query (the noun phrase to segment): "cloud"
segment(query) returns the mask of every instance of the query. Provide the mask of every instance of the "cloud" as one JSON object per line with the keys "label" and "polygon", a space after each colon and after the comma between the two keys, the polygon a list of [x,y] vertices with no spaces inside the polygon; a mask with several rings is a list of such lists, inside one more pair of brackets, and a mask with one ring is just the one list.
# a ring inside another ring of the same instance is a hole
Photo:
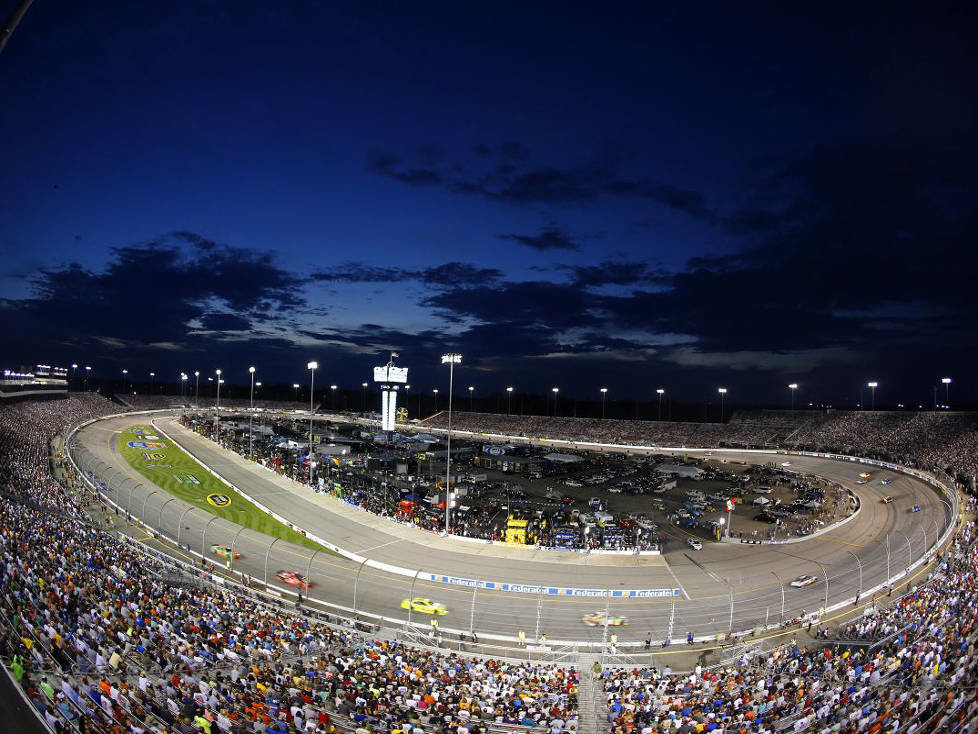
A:
{"label": "cloud", "polygon": [[212,313],[204,315],[201,320],[202,328],[209,331],[248,331],[251,327],[251,322],[247,319],[231,313]]}
{"label": "cloud", "polygon": [[604,261],[596,265],[574,266],[562,266],[560,268],[571,272],[574,284],[580,287],[598,287],[608,285],[631,285],[646,282],[650,276],[649,266],[645,263],[639,262],[626,262]]}
{"label": "cloud", "polygon": [[500,239],[512,241],[539,251],[545,251],[558,249],[565,250],[580,250],[580,245],[569,236],[555,227],[546,227],[537,235],[526,235],[508,234],[496,235]]}
{"label": "cloud", "polygon": [[408,185],[442,188],[450,192],[483,197],[488,200],[520,205],[542,204],[557,205],[591,202],[606,197],[636,199],[651,202],[711,225],[719,219],[699,192],[662,182],[620,176],[622,164],[634,163],[635,153],[612,150],[601,151],[596,162],[583,165],[566,167],[534,163],[531,149],[518,142],[505,142],[497,150],[485,144],[474,145],[471,157],[448,160],[440,154],[436,157],[419,155],[417,161],[409,162],[390,152],[373,155],[368,162],[369,171]]}
{"label": "cloud", "polygon": [[[33,279],[33,294],[28,298],[5,301],[0,312],[0,326],[15,337],[8,342],[14,352],[32,360],[31,351],[47,353],[52,344],[69,345],[96,344],[118,348],[136,348],[150,342],[182,345],[188,349],[201,342],[187,331],[192,321],[216,329],[248,329],[250,316],[261,311],[267,315],[300,310],[306,305],[299,279],[276,266],[270,253],[219,244],[194,233],[178,232],[140,245],[115,248],[107,265],[100,271],[89,270],[76,263],[43,270]],[[221,310],[214,313],[215,303]]]}
{"label": "cloud", "polygon": [[482,268],[471,264],[454,261],[418,270],[402,268],[372,266],[359,262],[349,262],[330,269],[317,271],[309,277],[312,281],[325,282],[373,283],[392,283],[410,281],[418,281],[431,287],[457,287],[482,284],[495,281],[502,277],[501,271],[495,268]]}

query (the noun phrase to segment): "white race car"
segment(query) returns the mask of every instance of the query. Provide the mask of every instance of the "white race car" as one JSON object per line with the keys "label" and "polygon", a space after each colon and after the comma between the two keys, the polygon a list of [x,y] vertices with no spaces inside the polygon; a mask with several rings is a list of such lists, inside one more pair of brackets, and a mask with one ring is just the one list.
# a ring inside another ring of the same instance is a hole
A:
{"label": "white race car", "polygon": [[809,575],[802,575],[792,581],[790,585],[795,588],[803,588],[816,583],[819,578]]}

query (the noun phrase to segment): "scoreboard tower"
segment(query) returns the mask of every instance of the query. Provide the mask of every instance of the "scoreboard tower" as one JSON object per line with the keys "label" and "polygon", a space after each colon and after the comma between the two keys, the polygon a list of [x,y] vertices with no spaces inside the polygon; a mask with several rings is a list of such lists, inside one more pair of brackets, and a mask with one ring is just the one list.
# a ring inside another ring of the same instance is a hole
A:
{"label": "scoreboard tower", "polygon": [[394,433],[397,414],[397,397],[399,386],[407,382],[408,368],[394,366],[394,359],[399,355],[392,351],[390,361],[384,366],[374,367],[374,382],[380,384],[381,390],[381,397],[382,431]]}

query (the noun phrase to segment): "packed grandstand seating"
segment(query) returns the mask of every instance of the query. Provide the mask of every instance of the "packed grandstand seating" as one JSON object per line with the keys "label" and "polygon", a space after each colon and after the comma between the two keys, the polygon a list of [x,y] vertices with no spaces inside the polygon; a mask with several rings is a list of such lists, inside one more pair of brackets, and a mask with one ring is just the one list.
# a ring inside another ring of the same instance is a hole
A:
{"label": "packed grandstand seating", "polygon": [[[192,393],[186,396],[174,395],[151,395],[141,394],[116,396],[120,401],[135,410],[148,410],[174,408],[189,406],[196,403],[201,406],[212,407],[216,405],[216,396],[212,394],[207,396],[199,395],[196,402]],[[251,401],[248,397],[240,398],[232,398],[222,395],[220,402],[221,407],[244,409],[252,406],[256,408],[272,410],[283,410],[308,409],[308,402],[302,403],[291,401],[266,400],[257,398]]]}
{"label": "packed grandstand seating", "polygon": [[[169,586],[162,567],[93,524],[85,510],[97,497],[64,487],[49,473],[48,438],[86,417],[116,412],[119,407],[94,395],[76,395],[58,402],[25,402],[0,407],[0,552],[3,558],[0,655],[39,712],[55,731],[170,732],[327,732],[337,727],[360,734],[474,734],[497,722],[554,733],[577,729],[578,673],[565,668],[438,653],[377,639],[361,639],[350,627],[322,625],[301,614],[269,607],[226,590]],[[975,645],[978,640],[978,527],[969,520],[918,586],[875,601],[866,617],[839,630],[840,640],[790,645],[717,668],[681,674],[645,667],[602,670],[597,684],[607,701],[605,732],[811,732],[974,731],[978,722]],[[925,439],[930,462],[968,452],[969,423],[929,426],[952,450]],[[927,421],[870,420],[892,449],[913,449],[912,431],[926,430]],[[854,444],[871,440],[832,433]]]}
{"label": "packed grandstand seating", "polygon": [[[533,416],[512,416],[454,411],[452,429],[537,438],[542,437],[594,442],[679,447],[780,447],[826,451],[885,458],[926,469],[940,469],[969,482],[978,472],[978,414],[970,412],[797,411],[737,411],[727,424],[710,423],[656,422]],[[426,427],[447,428],[447,413],[441,412],[424,421]]]}

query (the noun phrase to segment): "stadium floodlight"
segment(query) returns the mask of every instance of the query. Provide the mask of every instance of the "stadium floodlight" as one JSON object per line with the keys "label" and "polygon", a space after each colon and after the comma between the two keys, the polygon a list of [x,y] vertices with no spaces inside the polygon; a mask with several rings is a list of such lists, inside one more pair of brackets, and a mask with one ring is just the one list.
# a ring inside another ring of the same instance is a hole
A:
{"label": "stadium floodlight", "polygon": [[721,406],[720,415],[720,422],[723,423],[724,409],[724,398],[728,390],[724,387],[718,387],[718,392],[720,395]]}
{"label": "stadium floodlight", "polygon": [[553,410],[553,414],[555,418],[557,415],[557,403],[559,391],[559,387],[554,386],[551,390],[553,394],[554,401]]}
{"label": "stadium floodlight", "polygon": [[946,391],[946,398],[947,408],[950,409],[949,389],[953,379],[949,377],[945,377],[940,380],[944,384]]}
{"label": "stadium floodlight", "polygon": [[[450,370],[448,416],[448,428],[446,474],[445,522],[445,531],[447,535],[450,531],[451,485],[451,476],[450,472],[451,458],[451,440],[453,383],[454,365],[462,363],[462,355],[457,353],[448,353],[441,356],[441,364],[448,364]],[[437,388],[435,391],[437,395]]]}
{"label": "stadium floodlight", "polygon": [[799,386],[797,383],[790,383],[788,386],[790,392],[791,406],[791,410],[794,411],[794,402],[795,392]]}
{"label": "stadium floodlight", "polygon": [[511,385],[506,388],[507,396],[507,415],[511,415],[511,406],[512,394],[514,389]]}
{"label": "stadium floodlight", "polygon": [[293,383],[292,388],[293,386],[295,396],[295,400],[298,401],[298,392],[300,387],[299,383]]}
{"label": "stadium floodlight", "polygon": [[250,372],[251,384],[249,402],[249,458],[253,457],[253,402],[255,382],[254,377],[256,369],[254,366],[250,366],[248,371]]}
{"label": "stadium floodlight", "polygon": [[309,426],[309,447],[307,459],[309,466],[309,485],[313,486],[313,471],[314,463],[312,459],[313,453],[312,447],[313,431],[314,388],[314,377],[315,371],[319,366],[317,361],[308,361],[307,368],[310,372],[310,403]]}
{"label": "stadium floodlight", "polygon": [[600,390],[602,398],[602,419],[606,418],[606,396],[608,391],[608,387],[601,387]]}
{"label": "stadium floodlight", "polygon": [[867,385],[871,390],[871,410],[875,410],[875,390],[879,384],[877,381],[872,381],[867,383]]}
{"label": "stadium floodlight", "polygon": [[469,386],[468,389],[470,397],[470,412],[475,412],[473,411],[474,391],[474,386]]}
{"label": "stadium floodlight", "polygon": [[658,420],[661,421],[662,419],[662,400],[665,393],[665,388],[657,388],[656,391],[658,399]]}

